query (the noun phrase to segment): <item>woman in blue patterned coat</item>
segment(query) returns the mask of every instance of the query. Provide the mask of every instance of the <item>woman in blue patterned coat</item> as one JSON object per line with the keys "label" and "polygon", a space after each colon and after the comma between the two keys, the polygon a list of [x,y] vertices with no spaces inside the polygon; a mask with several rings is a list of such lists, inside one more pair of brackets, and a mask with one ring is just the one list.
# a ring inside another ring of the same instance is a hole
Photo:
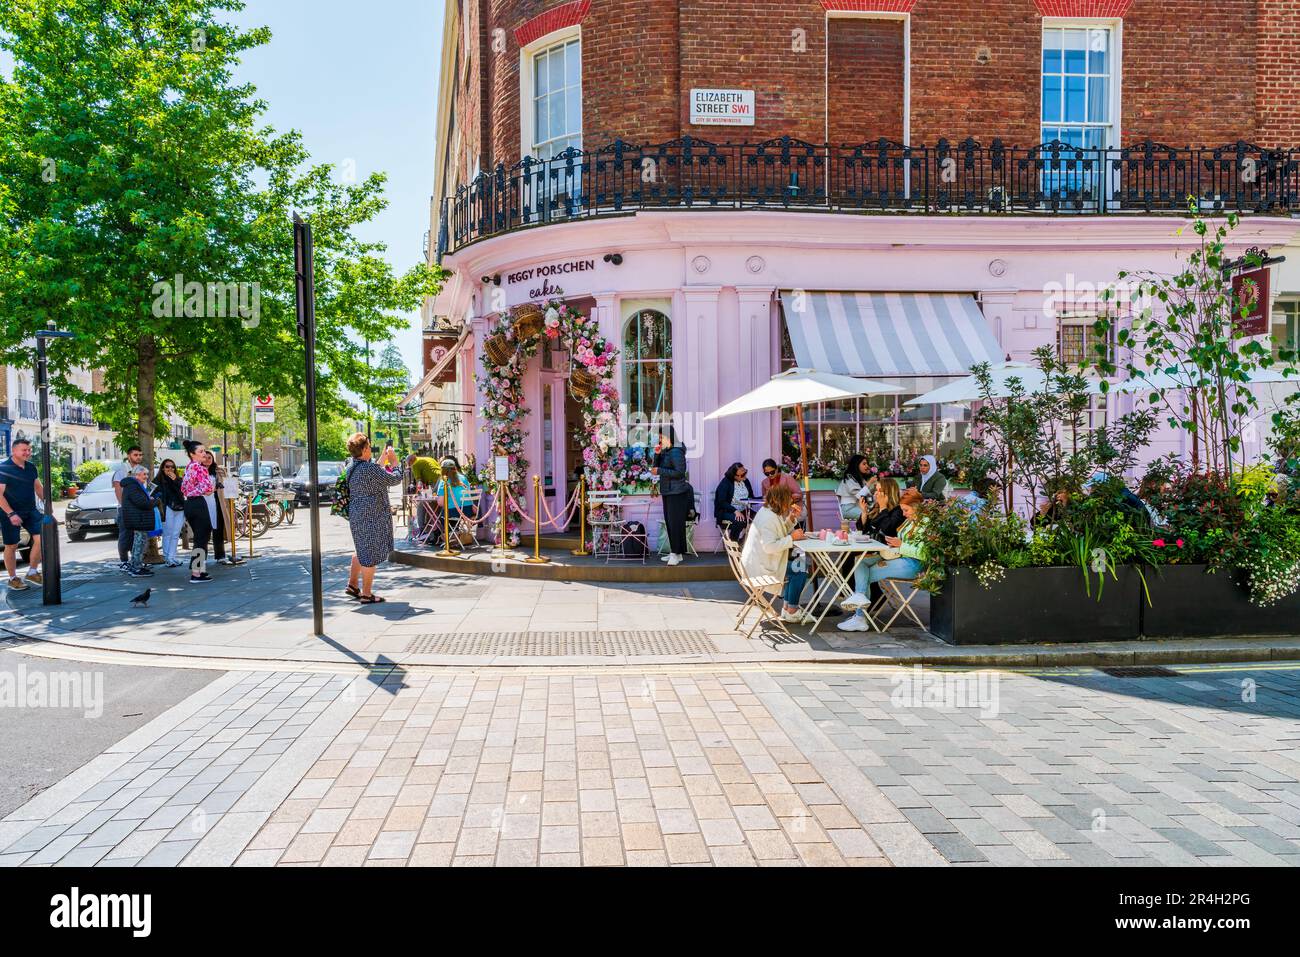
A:
{"label": "woman in blue patterned coat", "polygon": [[403,476],[395,450],[388,448],[377,462],[373,460],[373,450],[366,434],[356,433],[348,441],[348,449],[353,461],[347,470],[348,496],[348,517],[355,550],[350,569],[347,593],[365,604],[384,602],[383,598],[373,595],[372,586],[376,565],[388,558],[394,543],[389,488],[403,484]]}

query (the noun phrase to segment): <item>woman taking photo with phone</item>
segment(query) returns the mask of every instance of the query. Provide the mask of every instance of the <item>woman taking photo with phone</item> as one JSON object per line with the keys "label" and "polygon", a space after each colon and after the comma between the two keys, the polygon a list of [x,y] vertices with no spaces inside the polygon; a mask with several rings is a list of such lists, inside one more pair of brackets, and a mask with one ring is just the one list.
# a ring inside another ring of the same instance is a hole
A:
{"label": "woman taking photo with phone", "polygon": [[348,502],[347,513],[354,544],[354,550],[346,593],[365,604],[382,603],[385,599],[373,595],[372,588],[376,565],[389,558],[394,544],[389,488],[402,485],[404,478],[397,454],[390,446],[376,463],[373,459],[373,450],[367,435],[356,432],[346,444],[353,460],[347,470]]}

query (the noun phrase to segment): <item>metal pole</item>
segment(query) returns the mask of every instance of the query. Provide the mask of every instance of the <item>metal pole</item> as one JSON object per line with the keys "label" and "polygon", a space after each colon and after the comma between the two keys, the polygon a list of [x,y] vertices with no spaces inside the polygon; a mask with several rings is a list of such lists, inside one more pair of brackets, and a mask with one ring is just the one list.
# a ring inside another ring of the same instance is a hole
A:
{"label": "metal pole", "polygon": [[315,364],[316,334],[314,308],[314,257],[311,226],[295,214],[294,220],[297,308],[299,323],[299,334],[304,339],[306,402],[306,418],[309,470],[309,503],[311,515],[311,567],[313,602],[313,628],[317,636],[324,636],[323,605],[322,557],[320,529],[320,506]]}
{"label": "metal pole", "polygon": [[223,423],[223,451],[224,463],[227,475],[230,470],[229,433],[226,427],[227,423],[227,384],[225,376],[223,375],[222,389],[223,407],[222,417]]}
{"label": "metal pole", "polygon": [[59,557],[58,525],[53,514],[53,490],[51,486],[51,465],[50,446],[52,437],[49,419],[48,386],[48,376],[45,337],[37,335],[37,380],[39,388],[41,434],[44,511],[41,527],[41,560],[43,567],[43,605],[54,605],[62,603]]}
{"label": "metal pole", "polygon": [[550,559],[540,555],[541,493],[541,482],[540,475],[534,475],[533,483],[534,491],[534,555],[523,560],[527,563],[534,564],[548,563]]}
{"label": "metal pole", "polygon": [[570,553],[576,556],[589,556],[592,552],[587,548],[585,538],[586,518],[587,514],[586,507],[586,495],[585,474],[579,478],[579,506],[578,513],[580,529],[580,547]]}

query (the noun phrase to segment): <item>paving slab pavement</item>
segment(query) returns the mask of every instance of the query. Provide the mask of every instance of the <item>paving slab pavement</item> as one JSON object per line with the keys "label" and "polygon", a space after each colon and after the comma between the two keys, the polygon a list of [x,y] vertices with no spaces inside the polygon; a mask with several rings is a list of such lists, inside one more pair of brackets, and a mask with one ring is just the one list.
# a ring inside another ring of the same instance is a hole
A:
{"label": "paving slab pavement", "polygon": [[[1115,666],[1177,662],[1270,661],[1300,659],[1300,637],[953,647],[919,629],[897,626],[886,633],[840,633],[830,617],[816,634],[795,626],[793,639],[775,631],[747,639],[733,629],[742,595],[730,582],[635,584],[548,581],[460,575],[386,564],[376,575],[376,591],[388,599],[381,605],[361,606],[343,594],[351,545],[344,522],[325,517],[325,638],[311,634],[311,600],[306,516],[293,526],[275,529],[257,542],[257,557],[237,567],[213,566],[211,584],[190,585],[186,569],[157,568],[153,579],[130,579],[109,562],[79,559],[74,544],[65,550],[63,605],[43,606],[39,589],[5,595],[9,613],[2,627],[12,635],[48,643],[70,658],[98,651],[211,660],[214,667],[233,667],[236,661],[286,665],[331,664],[429,666],[603,665],[621,667],[682,662],[799,662],[982,665],[1025,667],[1064,665]],[[152,588],[148,608],[132,608],[130,600],[147,586]]]}

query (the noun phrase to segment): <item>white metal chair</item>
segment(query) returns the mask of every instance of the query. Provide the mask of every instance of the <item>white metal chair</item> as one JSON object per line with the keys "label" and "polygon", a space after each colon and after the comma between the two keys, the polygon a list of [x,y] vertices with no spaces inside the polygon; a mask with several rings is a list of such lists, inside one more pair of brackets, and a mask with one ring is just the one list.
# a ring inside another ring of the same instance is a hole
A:
{"label": "white metal chair", "polygon": [[774,576],[747,576],[742,562],[740,546],[728,538],[724,540],[724,548],[733,574],[746,595],[746,600],[736,617],[735,630],[741,631],[746,617],[752,611],[758,611],[758,618],[744,635],[748,640],[764,621],[774,624],[789,637],[793,637],[773,604],[784,583]]}
{"label": "white metal chair", "polygon": [[[694,545],[694,535],[699,519],[699,492],[695,492],[694,500],[694,519],[688,519],[686,525],[686,539],[687,553],[697,558],[699,557]],[[657,542],[657,551],[659,555],[666,554],[670,545],[665,521],[662,517],[659,522],[659,528]]]}
{"label": "white metal chair", "polygon": [[612,549],[613,530],[622,524],[622,495],[616,491],[588,491],[587,496],[587,520],[591,533],[591,544],[593,557],[606,557]]}
{"label": "white metal chair", "polygon": [[453,504],[451,527],[446,534],[462,549],[478,547],[482,545],[478,538],[479,524],[475,519],[481,515],[481,503],[482,493],[481,489],[473,488],[462,494],[462,501],[473,507],[474,518],[460,514]]}
{"label": "white metal chair", "polygon": [[[911,605],[912,601],[921,590],[917,587],[915,579],[881,579],[878,583],[881,588],[881,596],[871,607],[868,614],[877,621],[879,630],[886,631],[901,614],[907,614],[917,627],[924,630],[925,626]],[[894,606],[894,611],[890,618],[880,625],[880,616],[886,611],[888,606]],[[908,586],[907,595],[903,594],[903,586]]]}

